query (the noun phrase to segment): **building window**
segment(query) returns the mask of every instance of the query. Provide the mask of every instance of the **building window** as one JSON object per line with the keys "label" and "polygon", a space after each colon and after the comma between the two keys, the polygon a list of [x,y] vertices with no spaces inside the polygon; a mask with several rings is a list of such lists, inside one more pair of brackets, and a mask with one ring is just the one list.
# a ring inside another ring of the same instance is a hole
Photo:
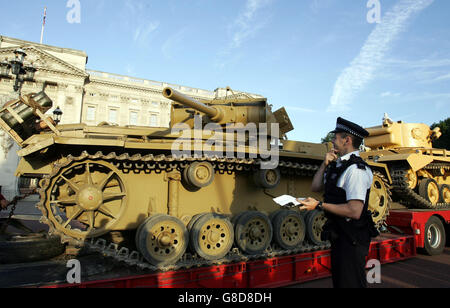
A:
{"label": "building window", "polygon": [[157,114],[156,114],[150,114],[149,121],[149,126],[153,127],[157,127],[159,126],[158,119],[159,121],[158,116]]}
{"label": "building window", "polygon": [[96,107],[94,106],[88,106],[87,109],[87,115],[86,120],[89,121],[95,121],[96,119]]}
{"label": "building window", "polygon": [[134,126],[138,125],[138,111],[130,111],[129,124],[130,125],[134,125]]}
{"label": "building window", "polygon": [[118,119],[117,114],[118,116],[118,110],[116,109],[109,109],[108,122],[110,122],[112,124],[118,124]]}

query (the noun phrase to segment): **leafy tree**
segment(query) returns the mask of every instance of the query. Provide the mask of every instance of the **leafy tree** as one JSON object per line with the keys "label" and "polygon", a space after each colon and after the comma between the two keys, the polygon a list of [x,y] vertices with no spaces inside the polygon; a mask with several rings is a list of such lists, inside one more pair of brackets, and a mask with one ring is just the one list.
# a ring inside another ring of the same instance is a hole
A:
{"label": "leafy tree", "polygon": [[440,128],[442,135],[441,137],[433,142],[433,147],[436,148],[445,149],[450,150],[450,118],[446,118],[448,119],[438,122],[440,123],[435,123],[431,125],[431,129],[438,127]]}
{"label": "leafy tree", "polygon": [[334,137],[334,133],[330,133],[332,132],[329,133],[325,136],[327,137],[321,138],[321,142],[322,144],[326,143],[331,142],[333,137]]}

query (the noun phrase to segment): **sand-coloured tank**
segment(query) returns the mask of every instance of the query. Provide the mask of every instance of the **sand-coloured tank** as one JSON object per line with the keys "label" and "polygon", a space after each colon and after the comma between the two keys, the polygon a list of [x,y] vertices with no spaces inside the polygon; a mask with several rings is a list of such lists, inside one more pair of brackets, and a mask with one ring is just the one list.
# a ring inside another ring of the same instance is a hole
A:
{"label": "sand-coloured tank", "polygon": [[370,161],[386,164],[392,181],[393,200],[401,203],[411,208],[418,208],[433,209],[450,207],[450,151],[443,149],[434,149],[431,142],[440,137],[441,133],[439,128],[432,130],[427,124],[414,123],[394,122],[385,115],[381,126],[367,128],[370,134],[365,140],[365,145],[371,149],[361,155]]}
{"label": "sand-coloured tank", "polygon": [[[26,99],[17,100],[0,110],[0,124],[22,148],[18,153],[21,159],[15,175],[29,177],[42,177],[39,207],[43,214],[42,221],[50,226],[50,232],[61,236],[64,242],[77,243],[86,239],[120,233],[126,236],[132,235],[136,246],[148,262],[156,266],[174,264],[184,256],[187,250],[204,261],[214,261],[226,258],[231,249],[245,255],[264,255],[270,250],[294,251],[305,245],[324,245],[320,237],[321,229],[325,221],[323,213],[315,211],[306,215],[295,209],[280,209],[272,199],[281,195],[322,197],[310,191],[312,177],[322,162],[329,145],[287,140],[286,133],[294,129],[284,108],[273,113],[265,98],[239,93],[208,101],[197,100],[186,96],[170,88],[165,88],[162,94],[173,101],[170,128],[99,126],[80,124],[54,126],[52,121],[43,114],[45,110],[37,112]],[[28,109],[27,116],[45,123],[22,134],[22,126],[10,125],[2,119],[12,119],[20,123],[21,116],[16,108]],[[371,197],[379,211],[389,203],[387,189],[383,186]],[[378,168],[380,164],[372,163]]]}

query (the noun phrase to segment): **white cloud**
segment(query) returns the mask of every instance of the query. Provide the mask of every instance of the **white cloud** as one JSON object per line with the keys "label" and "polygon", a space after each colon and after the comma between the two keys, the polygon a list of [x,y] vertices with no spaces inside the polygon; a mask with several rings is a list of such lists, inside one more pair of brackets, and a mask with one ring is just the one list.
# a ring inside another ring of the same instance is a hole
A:
{"label": "white cloud", "polygon": [[131,28],[133,33],[132,37],[134,42],[139,45],[147,45],[149,41],[151,34],[155,32],[158,28],[161,23],[157,20],[153,20],[149,18],[148,13],[150,10],[149,6],[149,2],[145,1],[127,0],[125,3],[125,8],[126,12],[125,17],[126,21],[124,25]]}
{"label": "white cloud", "polygon": [[141,22],[137,27],[134,32],[133,40],[138,43],[144,44],[149,38],[150,34],[154,32],[159,26],[159,21],[149,21],[147,22]]}
{"label": "white cloud", "polygon": [[407,76],[411,80],[421,84],[430,84],[450,80],[450,60],[447,54],[442,54],[440,55],[433,55],[432,57],[421,59],[408,60],[390,59],[384,60],[384,69],[379,77],[385,80],[403,80]]}
{"label": "white cloud", "polygon": [[410,69],[419,69],[423,68],[424,69],[439,68],[447,66],[450,66],[450,59],[446,58],[427,58],[423,59],[410,60],[390,59],[386,59],[385,63],[391,66],[395,66]]}
{"label": "white cloud", "polygon": [[444,74],[446,75],[438,76],[437,79],[436,77],[434,81],[439,81],[450,80],[450,73],[448,74]]}
{"label": "white cloud", "polygon": [[169,37],[164,43],[161,48],[162,53],[166,59],[172,59],[175,52],[175,51],[180,49],[182,41],[185,36],[186,30],[188,29],[184,28],[183,28],[177,32]]}
{"label": "white cloud", "polygon": [[389,11],[384,16],[380,24],[378,24],[369,36],[359,54],[341,74],[338,78],[335,84],[328,111],[339,111],[347,109],[355,95],[367,85],[373,78],[375,72],[383,63],[384,58],[386,54],[390,49],[393,42],[406,27],[409,19],[415,14],[423,10],[433,3],[434,0],[401,0]]}
{"label": "white cloud", "polygon": [[215,67],[219,69],[224,69],[228,64],[237,62],[242,58],[242,54],[237,51],[244,43],[257,35],[257,33],[267,25],[268,20],[267,16],[262,17],[260,13],[264,9],[270,5],[275,0],[246,0],[244,9],[242,10],[228,28],[230,39],[230,43],[225,48],[220,50],[217,54],[217,58],[214,64]]}
{"label": "white cloud", "polygon": [[395,93],[388,91],[384,92],[379,95],[384,98],[385,97],[398,97],[402,94],[400,93]]}
{"label": "white cloud", "polygon": [[245,10],[239,14],[233,28],[235,30],[232,37],[232,41],[231,48],[239,48],[244,41],[254,36],[264,26],[263,22],[255,23],[255,17],[258,12],[272,2],[272,0],[247,0]]}

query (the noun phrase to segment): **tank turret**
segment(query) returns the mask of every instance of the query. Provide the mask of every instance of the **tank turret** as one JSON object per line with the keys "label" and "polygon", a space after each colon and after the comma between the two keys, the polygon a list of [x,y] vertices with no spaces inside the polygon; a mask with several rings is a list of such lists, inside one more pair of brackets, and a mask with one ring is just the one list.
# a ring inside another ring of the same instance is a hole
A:
{"label": "tank turret", "polygon": [[442,134],[438,128],[431,130],[429,126],[425,124],[407,123],[401,122],[403,121],[394,122],[385,115],[381,126],[372,127],[366,129],[371,135],[365,139],[365,145],[373,149],[378,149],[382,148],[385,149],[409,147],[413,147],[432,148],[432,141],[438,139]]}
{"label": "tank turret", "polygon": [[[284,107],[272,113],[271,106],[267,103],[267,99],[262,97],[253,97],[247,94],[228,96],[224,98],[217,98],[209,101],[203,100],[197,100],[187,96],[167,86],[163,91],[163,96],[175,102],[172,109],[171,126],[181,123],[186,124],[193,128],[194,126],[194,115],[201,115],[203,124],[213,122],[223,126],[230,124],[242,123],[244,125],[251,123],[258,124],[265,123],[269,124],[274,123],[278,123],[280,127],[280,137],[282,137],[288,132],[294,129]],[[228,87],[226,91],[232,91]]]}

